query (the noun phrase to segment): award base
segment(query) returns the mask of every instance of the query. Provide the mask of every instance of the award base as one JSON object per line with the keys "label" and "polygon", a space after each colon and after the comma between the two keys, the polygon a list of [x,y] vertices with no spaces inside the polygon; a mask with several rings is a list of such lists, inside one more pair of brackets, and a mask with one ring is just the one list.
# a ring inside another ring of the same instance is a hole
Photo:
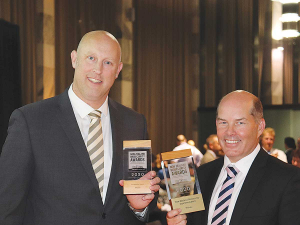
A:
{"label": "award base", "polygon": [[125,180],[124,183],[123,190],[123,194],[150,194],[152,193],[150,189],[148,188],[151,186],[150,181],[152,180]]}
{"label": "award base", "polygon": [[171,199],[172,207],[174,209],[180,208],[183,211],[179,214],[184,214],[193,212],[200,211],[205,209],[202,197],[202,194],[194,194],[196,195],[185,196],[177,198]]}

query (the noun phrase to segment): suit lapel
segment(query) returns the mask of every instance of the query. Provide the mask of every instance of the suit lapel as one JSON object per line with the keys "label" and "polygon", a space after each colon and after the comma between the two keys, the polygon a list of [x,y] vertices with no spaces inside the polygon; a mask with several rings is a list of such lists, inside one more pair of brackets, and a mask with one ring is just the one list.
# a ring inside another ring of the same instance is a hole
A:
{"label": "suit lapel", "polygon": [[66,91],[59,96],[59,109],[57,115],[61,125],[65,132],[73,148],[77,154],[81,162],[91,181],[99,193],[99,197],[101,195],[100,194],[97,180],[96,180],[95,176],[87,150],[77,123],[71,103],[69,98],[67,89]]}
{"label": "suit lapel", "polygon": [[230,225],[239,225],[242,217],[247,208],[248,205],[265,172],[265,168],[268,157],[268,154],[262,149],[261,149],[252,164],[246,177],[235,205],[233,213],[231,218]]}
{"label": "suit lapel", "polygon": [[[109,198],[113,196],[115,192],[114,188],[116,188],[114,184],[118,183],[120,179],[122,179],[123,175],[122,171],[123,161],[123,156],[122,151],[123,145],[122,140],[123,140],[122,136],[123,124],[122,120],[120,118],[120,113],[117,108],[116,104],[109,98],[108,105],[109,103],[109,108],[111,124],[112,136],[113,150],[112,165],[108,187],[106,197],[105,206],[108,201],[109,203]],[[119,187],[119,185],[116,186]]]}

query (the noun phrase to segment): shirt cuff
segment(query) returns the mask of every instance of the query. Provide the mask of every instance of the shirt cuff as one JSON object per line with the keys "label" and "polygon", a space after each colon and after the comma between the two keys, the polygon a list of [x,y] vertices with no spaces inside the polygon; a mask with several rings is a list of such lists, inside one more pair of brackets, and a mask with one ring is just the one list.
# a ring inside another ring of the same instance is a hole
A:
{"label": "shirt cuff", "polygon": [[137,212],[136,209],[133,208],[130,204],[129,202],[128,204],[129,208],[130,208],[139,220],[144,221],[145,221],[147,212],[148,210],[148,206],[141,212]]}

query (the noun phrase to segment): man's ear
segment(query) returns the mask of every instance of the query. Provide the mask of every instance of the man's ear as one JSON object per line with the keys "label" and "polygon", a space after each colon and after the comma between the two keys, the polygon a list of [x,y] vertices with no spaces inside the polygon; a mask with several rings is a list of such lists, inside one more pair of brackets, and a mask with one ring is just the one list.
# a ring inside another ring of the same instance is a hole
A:
{"label": "man's ear", "polygon": [[123,63],[121,61],[118,66],[117,75],[116,73],[115,79],[117,79],[119,75],[119,74],[123,67]]}
{"label": "man's ear", "polygon": [[71,57],[72,67],[75,69],[77,65],[77,53],[74,49],[71,53]]}
{"label": "man's ear", "polygon": [[258,137],[262,134],[265,128],[265,124],[266,126],[265,121],[262,117],[262,119],[260,121],[258,128]]}

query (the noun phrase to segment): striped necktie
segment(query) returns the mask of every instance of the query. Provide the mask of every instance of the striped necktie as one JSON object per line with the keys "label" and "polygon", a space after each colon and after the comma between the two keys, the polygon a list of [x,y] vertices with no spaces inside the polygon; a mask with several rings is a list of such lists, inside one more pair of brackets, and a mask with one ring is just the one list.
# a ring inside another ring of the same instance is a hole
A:
{"label": "striped necktie", "polygon": [[239,171],[238,169],[231,166],[227,166],[226,169],[227,173],[227,177],[224,182],[221,188],[218,198],[214,213],[213,214],[211,225],[221,225],[225,224],[227,215],[228,209],[233,191],[234,186],[235,178]]}
{"label": "striped necktie", "polygon": [[104,172],[104,152],[103,137],[101,121],[101,112],[97,110],[96,110],[88,114],[90,115],[91,122],[90,123],[88,136],[87,147],[88,152],[97,181],[98,181],[100,193],[102,198],[103,198],[103,194]]}

